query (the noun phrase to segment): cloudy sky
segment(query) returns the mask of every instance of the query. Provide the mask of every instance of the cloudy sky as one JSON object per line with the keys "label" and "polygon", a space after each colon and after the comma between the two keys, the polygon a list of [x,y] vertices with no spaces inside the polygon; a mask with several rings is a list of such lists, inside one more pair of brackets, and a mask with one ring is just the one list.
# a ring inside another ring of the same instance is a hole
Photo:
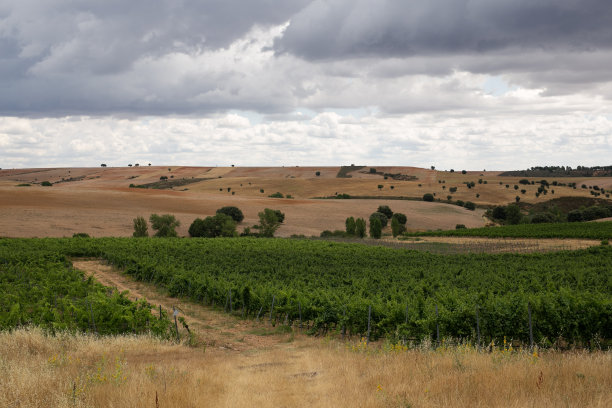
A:
{"label": "cloudy sky", "polygon": [[0,5],[0,167],[98,166],[101,162],[122,167],[132,162],[179,165],[338,165],[343,164],[435,166],[439,169],[516,169],[540,165],[612,165],[612,3],[608,0],[89,0],[1,0]]}

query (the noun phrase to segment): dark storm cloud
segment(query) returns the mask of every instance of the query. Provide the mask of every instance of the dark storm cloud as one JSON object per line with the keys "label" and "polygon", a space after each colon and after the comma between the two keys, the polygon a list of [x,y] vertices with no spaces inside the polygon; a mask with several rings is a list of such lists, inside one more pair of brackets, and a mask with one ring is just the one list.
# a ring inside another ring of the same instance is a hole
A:
{"label": "dark storm cloud", "polygon": [[514,53],[521,51],[539,49],[547,52],[610,49],[612,45],[612,5],[609,0],[426,0],[420,1],[392,0],[341,0],[331,1],[317,0],[294,16],[284,36],[276,41],[275,48],[279,53],[286,52],[308,59],[320,60],[368,56],[409,56],[455,54],[476,54],[504,50]]}
{"label": "dark storm cloud", "polygon": [[134,89],[133,78],[126,76],[138,61],[160,58],[173,53],[181,53],[192,56],[226,47],[256,26],[281,25],[306,4],[306,0],[277,1],[273,0],[106,0],[88,1],[66,0],[10,0],[0,6],[0,85],[3,90],[0,100],[0,114],[52,115],[70,112],[74,113],[132,111],[169,112],[168,104],[175,105],[178,112],[184,109],[179,98],[185,97],[178,92],[177,100],[160,101],[156,85],[151,83],[149,93],[159,100],[155,103],[145,103],[147,91]]}

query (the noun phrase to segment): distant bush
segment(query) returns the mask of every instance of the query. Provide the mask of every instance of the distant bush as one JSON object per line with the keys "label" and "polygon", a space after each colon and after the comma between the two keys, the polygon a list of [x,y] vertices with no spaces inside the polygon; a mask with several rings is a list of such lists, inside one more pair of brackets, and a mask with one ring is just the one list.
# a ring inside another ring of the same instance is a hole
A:
{"label": "distant bush", "polygon": [[468,202],[465,202],[463,207],[469,210],[475,211],[474,210],[476,209],[476,205],[472,202],[470,201],[466,201]]}
{"label": "distant bush", "polygon": [[74,233],[72,237],[73,238],[90,238],[89,234],[80,232],[82,233]]}
{"label": "distant bush", "polygon": [[319,172],[321,171],[316,171],[315,175],[318,177],[318,175],[319,177],[321,173]]}
{"label": "distant bush", "polygon": [[216,210],[216,213],[219,214],[219,213],[228,215],[229,216],[237,223],[243,222],[244,216],[242,212],[239,208],[238,208],[234,206],[226,206]]}
{"label": "distant bush", "polygon": [[455,193],[457,191],[457,187],[450,187],[449,190],[450,193]]}
{"label": "distant bush", "polygon": [[273,198],[284,198],[284,195],[282,193],[278,192],[277,192],[275,193],[274,193],[268,196],[268,197]]}
{"label": "distant bush", "polygon": [[42,183],[41,181],[41,186],[46,186],[44,187],[52,186],[52,183],[48,181],[43,181]]}
{"label": "distant bush", "polygon": [[463,224],[456,224],[456,225],[455,229],[457,230],[462,229],[466,229],[466,226]]}
{"label": "distant bush", "polygon": [[463,207],[464,203],[464,201],[460,200],[458,200],[454,203],[458,206]]}
{"label": "distant bush", "polygon": [[376,174],[377,172],[375,168],[370,168],[369,171],[370,174]]}
{"label": "distant bush", "polygon": [[462,170],[462,172],[461,173],[465,175],[467,172],[466,170]]}
{"label": "distant bush", "polygon": [[434,197],[433,194],[429,193],[427,193],[423,195],[423,201],[432,202],[434,201]]}

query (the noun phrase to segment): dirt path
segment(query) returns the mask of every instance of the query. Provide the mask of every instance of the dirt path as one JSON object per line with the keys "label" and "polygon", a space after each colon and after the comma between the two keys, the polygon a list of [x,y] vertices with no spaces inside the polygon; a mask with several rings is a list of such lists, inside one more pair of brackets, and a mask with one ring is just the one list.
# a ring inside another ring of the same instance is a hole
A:
{"label": "dirt path", "polygon": [[[137,281],[99,260],[84,260],[74,259],[73,263],[74,267],[94,277],[97,281],[106,286],[113,287],[122,292],[129,291],[128,297],[133,300],[145,298],[149,302],[157,307],[161,306],[171,317],[174,307],[179,308],[179,315],[184,317],[190,329],[195,335],[198,341],[206,345],[208,350],[230,350],[242,352],[250,350],[270,348],[286,340],[290,335],[276,333],[274,328],[264,322],[257,323],[249,320],[242,320],[238,317],[230,316],[222,312],[188,301],[164,295],[160,290],[153,285]],[[186,336],[186,330],[182,327],[178,328],[182,336]]]}

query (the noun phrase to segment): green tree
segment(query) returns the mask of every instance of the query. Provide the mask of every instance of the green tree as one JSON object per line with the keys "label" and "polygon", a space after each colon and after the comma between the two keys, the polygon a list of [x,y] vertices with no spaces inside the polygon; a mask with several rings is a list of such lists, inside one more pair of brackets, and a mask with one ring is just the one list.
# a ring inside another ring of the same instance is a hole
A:
{"label": "green tree", "polygon": [[381,229],[382,228],[386,227],[388,223],[388,219],[386,215],[380,212],[375,212],[371,214],[369,219],[371,224],[373,222],[371,221],[375,218],[379,219],[381,225]]}
{"label": "green tree", "polygon": [[393,212],[388,205],[382,205],[378,207],[377,212],[383,213],[388,219],[391,219],[392,215],[393,217]]}
{"label": "green tree", "polygon": [[515,225],[521,223],[523,216],[518,205],[514,204],[511,204],[506,207],[506,220],[508,224]]}
{"label": "green tree", "polygon": [[370,237],[377,239],[380,239],[382,234],[382,228],[380,220],[378,217],[373,217],[375,218],[370,218]]}
{"label": "green tree", "polygon": [[393,218],[397,218],[398,221],[400,225],[405,225],[407,221],[407,218],[405,214],[401,213],[394,213],[392,217]]}
{"label": "green tree", "polygon": [[358,218],[355,222],[355,226],[356,226],[355,230],[355,234],[360,238],[364,238],[366,234],[366,223],[364,219],[362,218]]}
{"label": "green tree", "polygon": [[405,231],[405,225],[401,224],[399,221],[398,217],[393,216],[391,220],[391,226],[393,237],[396,237]]}
{"label": "green tree", "polygon": [[145,218],[141,216],[137,217],[133,219],[133,224],[134,228],[133,237],[148,237],[148,229],[147,222]]}
{"label": "green tree", "polygon": [[229,216],[237,223],[243,222],[244,216],[242,212],[239,208],[238,208],[234,206],[226,206],[216,210],[217,214],[221,213]]}
{"label": "green tree", "polygon": [[177,237],[176,228],[180,226],[180,222],[176,219],[174,215],[168,214],[161,215],[155,214],[151,214],[149,220],[153,229],[157,232],[153,235],[156,237]]}
{"label": "green tree", "polygon": [[355,235],[356,231],[356,223],[354,217],[348,217],[345,222],[346,230],[347,233],[351,235]]}
{"label": "green tree", "polygon": [[[264,237],[273,237],[276,231],[284,220],[284,214],[279,211],[281,210],[274,210],[267,208],[262,212],[257,213],[260,221],[259,226],[260,235]],[[280,214],[283,217],[279,217],[279,212]]]}
{"label": "green tree", "polygon": [[214,216],[209,216],[204,219],[196,218],[189,228],[189,235],[192,237],[200,237],[213,238],[221,236],[222,237],[232,237],[237,235],[236,230],[236,223],[231,216],[223,213],[218,213]]}
{"label": "green tree", "polygon": [[423,201],[432,202],[434,201],[434,197],[433,194],[429,193],[427,193],[423,195]]}

